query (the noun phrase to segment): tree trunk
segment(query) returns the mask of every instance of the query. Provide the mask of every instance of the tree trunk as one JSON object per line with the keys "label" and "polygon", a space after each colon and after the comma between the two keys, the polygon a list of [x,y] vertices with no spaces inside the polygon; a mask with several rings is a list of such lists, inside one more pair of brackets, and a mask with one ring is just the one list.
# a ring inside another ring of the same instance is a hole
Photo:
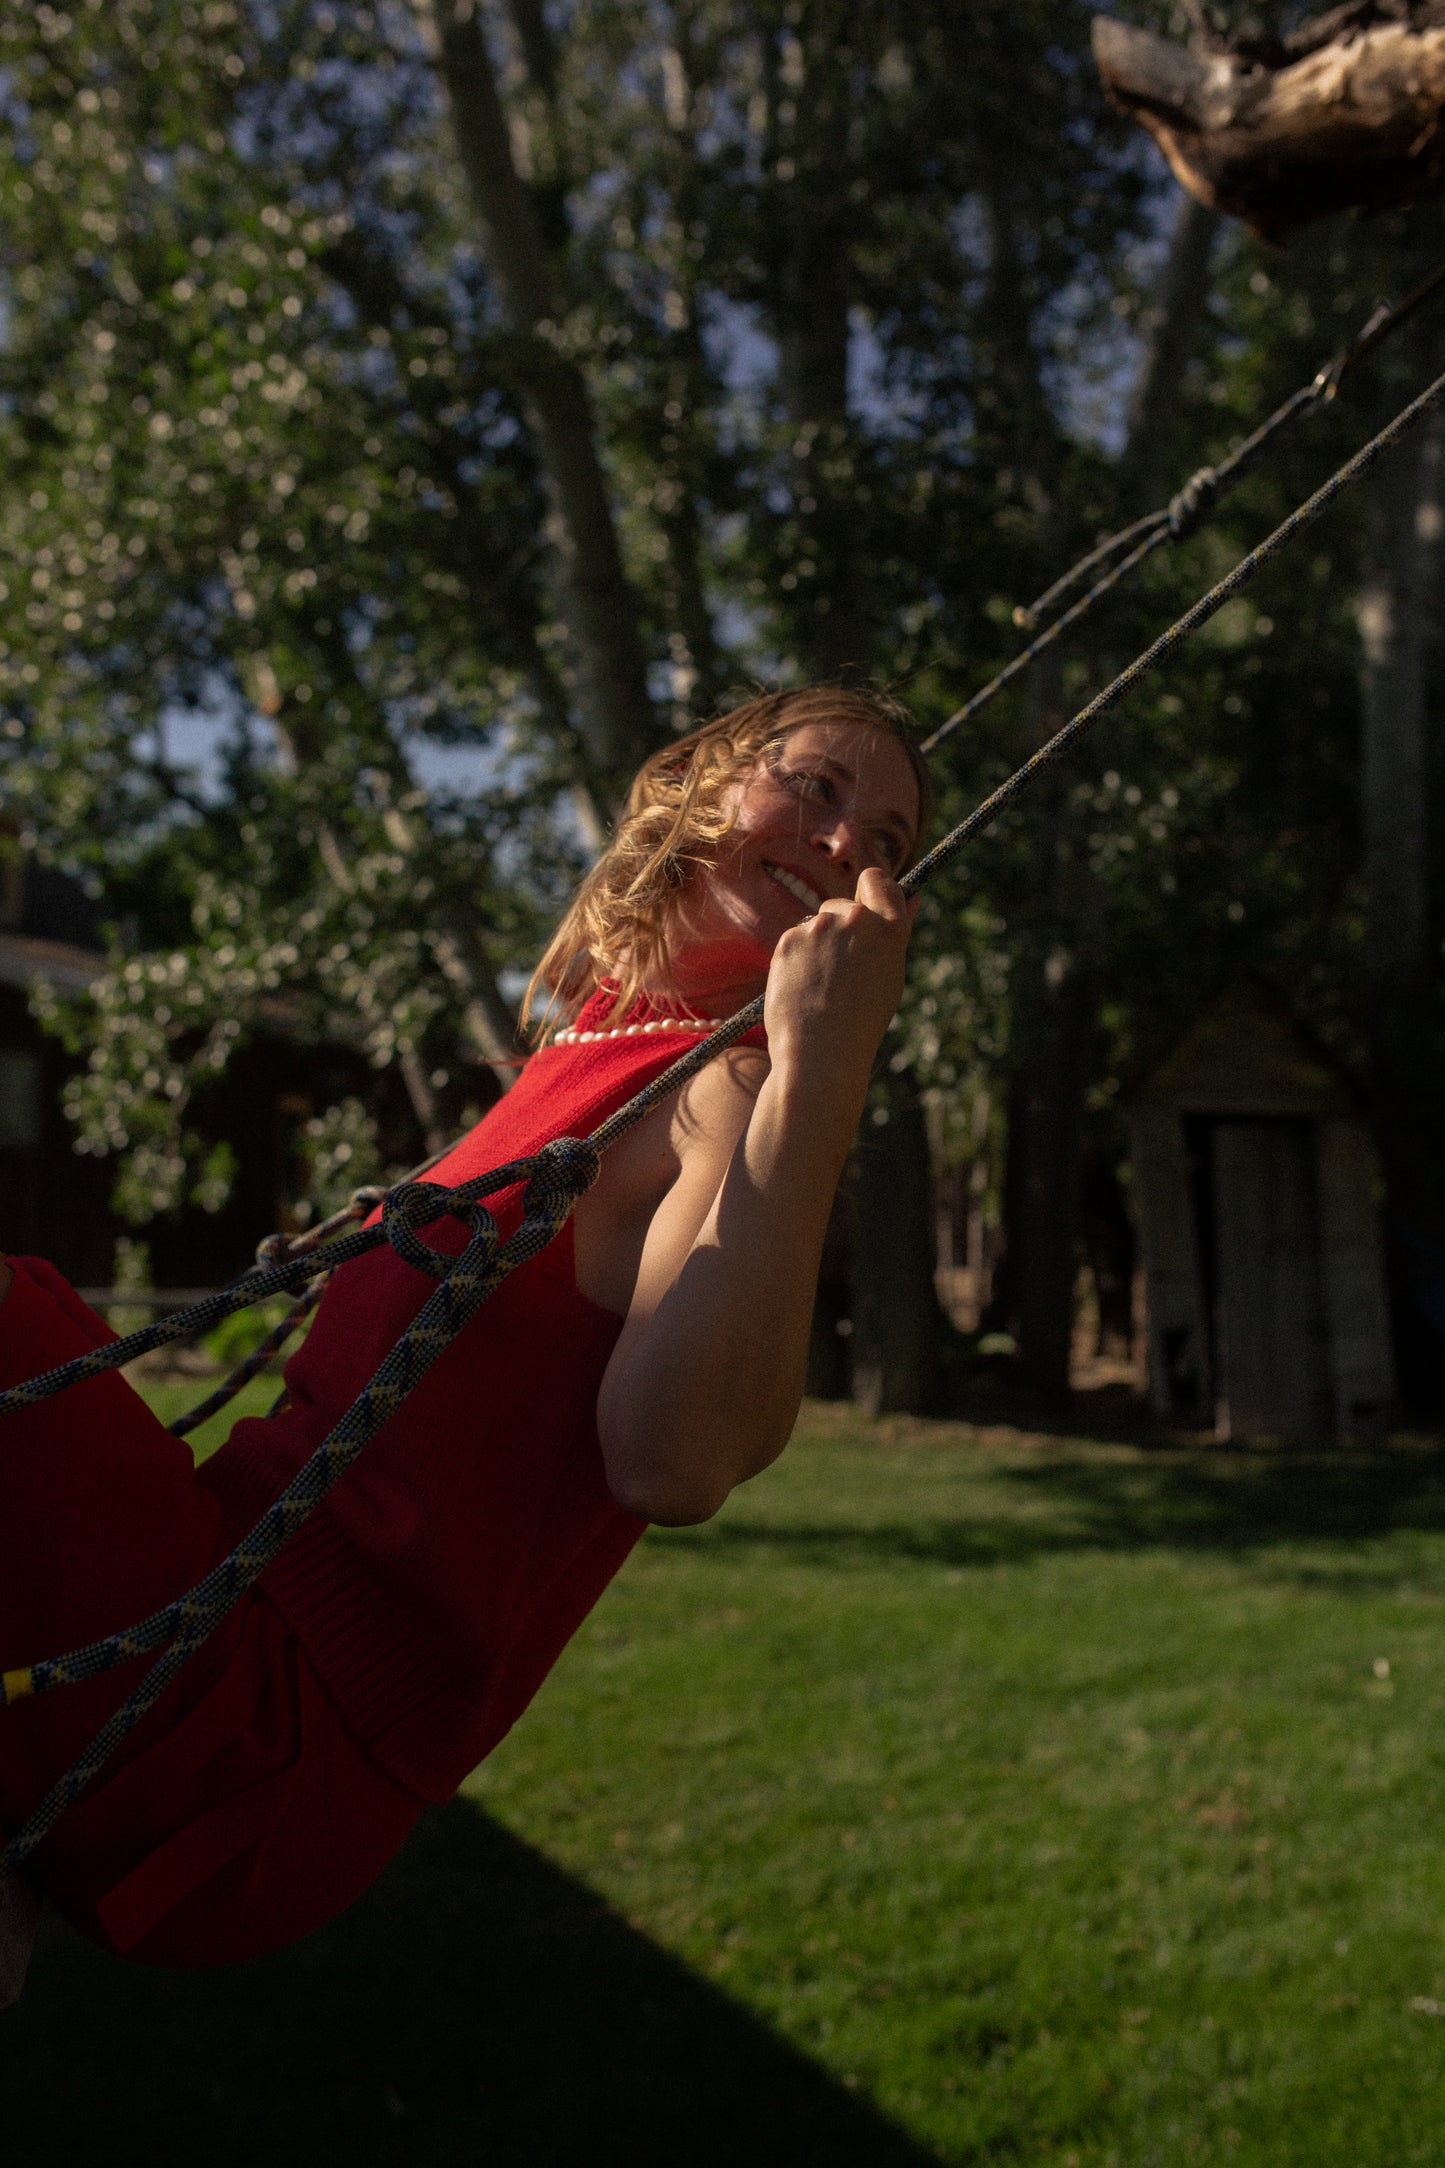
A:
{"label": "tree trunk", "polygon": [[[812,603],[799,611],[792,628],[799,661],[812,678],[831,679],[850,667],[867,671],[874,658],[857,548],[857,508],[852,477],[856,442],[847,406],[851,287],[849,19],[830,5],[818,10],[796,39],[784,39],[773,85],[773,111],[792,105],[793,119],[776,129],[768,161],[776,172],[788,163],[773,275],[781,403],[792,434],[790,483],[797,531],[816,567]],[[934,1398],[938,1337],[950,1329],[936,1298],[931,1153],[915,1080],[893,1076],[872,1098],[861,1129],[846,1220],[852,1237],[850,1357],[854,1398],[871,1411],[925,1412]],[[835,1283],[825,1283],[816,1306],[810,1379],[826,1391],[842,1381]]]}
{"label": "tree trunk", "polygon": [[[468,471],[472,448],[462,436],[437,421],[429,446],[434,471],[451,493],[458,513],[458,562],[481,611],[500,609],[507,622],[510,646],[506,658],[515,662],[530,689],[545,727],[557,743],[571,745],[579,759],[578,789],[589,800],[588,821],[601,833],[605,827],[614,777],[591,758],[588,740],[577,733],[557,666],[538,638],[535,601],[522,565],[514,553],[499,547]],[[406,282],[384,250],[354,229],[336,241],[321,256],[322,267],[346,291],[364,321],[390,333],[405,318],[445,327],[446,319]]]}
{"label": "tree trunk", "polygon": [[[1022,1368],[1028,1384],[1052,1405],[1068,1401],[1086,1092],[1094,1019],[1095,977],[1083,954],[1058,943],[1044,957],[1036,953],[1021,960],[1017,999],[1017,1040],[1021,1057],[1012,1102],[1017,1173],[1012,1195],[1015,1218],[1009,1232],[1014,1265],[1011,1279]],[[1048,809],[1036,807],[1034,817],[1048,820]]]}
{"label": "tree trunk", "polygon": [[936,1239],[932,1171],[925,1116],[914,1079],[906,1071],[875,1092],[861,1129],[856,1154],[854,1196],[858,1231],[853,1270],[853,1399],[869,1413],[931,1413],[937,1398],[940,1334],[948,1328],[937,1299],[934,1277]]}
{"label": "tree trunk", "polygon": [[1363,573],[1357,608],[1361,644],[1363,870],[1366,902],[1365,962],[1382,1050],[1420,1024],[1432,977],[1427,654],[1435,636],[1445,434],[1438,415],[1428,422],[1420,440],[1401,447],[1382,461],[1369,479]]}
{"label": "tree trunk", "polygon": [[1181,193],[1168,255],[1156,294],[1140,320],[1145,353],[1129,404],[1126,443],[1121,460],[1120,495],[1125,517],[1146,511],[1167,498],[1176,481],[1176,464],[1172,454],[1181,377],[1197,343],[1209,300],[1209,264],[1220,223],[1218,215],[1187,194]]}
{"label": "tree trunk", "polygon": [[[1071,835],[1066,781],[1035,794],[1030,813],[1037,839],[1030,925],[1021,942],[1014,980],[1009,1137],[1007,1253],[1003,1283],[1025,1380],[1048,1401],[1059,1404],[1068,1397],[1081,1200],[1081,1179],[1099,952],[1105,932],[1102,894],[1087,865],[1082,840]],[[1145,315],[1146,344],[1131,404],[1129,436],[1119,462],[1118,509],[1124,519],[1164,494],[1170,467],[1168,418],[1179,376],[1205,317],[1210,253],[1217,221],[1184,198],[1152,308]],[[1031,674],[1026,709],[1030,750],[1063,722],[1058,651],[1054,649]],[[1016,402],[1022,414],[1033,412],[1033,394],[1020,390]],[[1007,221],[995,219],[996,231],[1006,237]]]}
{"label": "tree trunk", "polygon": [[626,577],[597,446],[590,397],[578,365],[559,347],[560,301],[554,290],[546,239],[536,206],[515,168],[506,121],[475,0],[432,0],[443,76],[459,158],[487,240],[488,259],[507,321],[516,339],[517,372],[551,501],[550,537],[556,554],[559,595],[577,662],[580,727],[591,760],[620,792],[653,743],[652,714],[635,592]]}
{"label": "tree trunk", "polygon": [[774,275],[780,395],[792,436],[790,482],[800,549],[817,567],[809,582],[812,603],[798,612],[793,630],[799,657],[810,677],[830,679],[849,666],[866,671],[872,660],[854,539],[858,520],[851,482],[856,445],[847,406],[852,270],[849,207],[850,60],[847,18],[826,7],[809,27],[806,46],[795,40],[776,86],[774,109],[794,107],[794,121],[777,130],[771,161],[776,171],[790,165],[792,175],[784,184]]}
{"label": "tree trunk", "polygon": [[1422,1416],[1437,1413],[1445,1400],[1439,1381],[1445,1345],[1429,1290],[1445,1266],[1445,1205],[1440,1176],[1438,1059],[1430,1026],[1435,993],[1436,957],[1432,881],[1431,665],[1438,667],[1439,544],[1445,517],[1445,429],[1436,417],[1419,443],[1399,448],[1370,477],[1358,617],[1361,638],[1362,850],[1365,897],[1365,969],[1370,1005],[1376,1128],[1389,1206],[1397,1368],[1405,1404]]}

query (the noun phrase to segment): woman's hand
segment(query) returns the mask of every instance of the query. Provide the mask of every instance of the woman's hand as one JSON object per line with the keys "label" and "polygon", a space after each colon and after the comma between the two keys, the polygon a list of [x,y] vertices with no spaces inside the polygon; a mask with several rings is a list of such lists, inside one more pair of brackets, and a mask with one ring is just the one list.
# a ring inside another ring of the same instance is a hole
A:
{"label": "woman's hand", "polygon": [[850,1096],[866,1082],[879,1043],[902,997],[907,949],[917,906],[883,870],[868,867],[860,874],[854,899],[827,899],[814,916],[784,933],[776,946],[767,982],[764,1019],[773,1067],[799,1080],[813,1079]]}

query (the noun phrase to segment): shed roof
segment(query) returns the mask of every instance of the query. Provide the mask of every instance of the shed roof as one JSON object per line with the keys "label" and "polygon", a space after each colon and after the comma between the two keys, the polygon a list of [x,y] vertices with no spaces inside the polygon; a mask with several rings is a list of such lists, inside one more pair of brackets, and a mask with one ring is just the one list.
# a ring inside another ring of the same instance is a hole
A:
{"label": "shed roof", "polygon": [[65,941],[0,930],[0,984],[28,989],[38,977],[65,991],[79,991],[91,985],[107,968],[106,955]]}
{"label": "shed roof", "polygon": [[1278,995],[1257,980],[1235,982],[1204,1013],[1130,1094],[1134,1105],[1217,1116],[1317,1118],[1354,1112],[1345,1079],[1303,1032]]}

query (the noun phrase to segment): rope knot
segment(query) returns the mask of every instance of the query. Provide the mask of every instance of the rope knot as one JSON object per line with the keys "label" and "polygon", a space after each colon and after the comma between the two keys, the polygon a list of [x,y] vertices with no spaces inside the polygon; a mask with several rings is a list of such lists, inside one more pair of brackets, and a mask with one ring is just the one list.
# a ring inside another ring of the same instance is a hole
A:
{"label": "rope knot", "polygon": [[1168,509],[1168,522],[1171,534],[1177,538],[1186,533],[1196,522],[1211,502],[1219,486],[1219,475],[1213,467],[1205,466],[1195,472],[1170,502]]}
{"label": "rope knot", "polygon": [[539,1218],[560,1224],[575,1202],[593,1185],[600,1171],[600,1154],[589,1140],[563,1136],[543,1146],[535,1156],[534,1167],[523,1197],[524,1220]]}
{"label": "rope knot", "polygon": [[436,1184],[418,1181],[399,1184],[385,1195],[382,1206],[382,1228],[395,1253],[407,1264],[433,1278],[445,1279],[457,1263],[456,1257],[425,1244],[415,1232],[416,1227],[450,1215],[462,1219],[476,1236],[485,1235],[494,1250],[499,1235],[494,1216],[478,1203],[454,1203],[454,1191]]}
{"label": "rope knot", "polygon": [[284,1233],[271,1233],[258,1243],[255,1254],[257,1265],[264,1267],[275,1266],[289,1261],[292,1254],[292,1240]]}

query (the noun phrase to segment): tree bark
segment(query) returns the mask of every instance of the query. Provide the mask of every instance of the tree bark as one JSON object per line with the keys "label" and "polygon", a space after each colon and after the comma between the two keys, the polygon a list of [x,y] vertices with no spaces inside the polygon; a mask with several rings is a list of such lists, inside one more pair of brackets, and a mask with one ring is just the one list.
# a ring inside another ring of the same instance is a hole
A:
{"label": "tree bark", "polygon": [[535,204],[515,168],[504,113],[475,0],[431,0],[458,157],[486,237],[488,259],[515,344],[517,374],[552,505],[549,536],[555,552],[562,610],[577,660],[579,725],[590,758],[619,794],[653,743],[652,713],[635,591],[626,577],[597,445],[594,416],[582,372],[560,344],[560,300],[554,291],[547,244]]}
{"label": "tree bark", "polygon": [[[455,430],[436,420],[429,444],[433,470],[450,491],[458,512],[459,558],[481,609],[501,611],[507,623],[507,659],[514,661],[530,689],[544,727],[555,740],[573,747],[579,768],[576,790],[585,798],[584,825],[599,836],[605,832],[613,775],[593,761],[589,739],[578,733],[557,668],[538,640],[535,596],[526,585],[523,560],[501,558],[477,503],[475,486],[466,473],[471,447]],[[364,321],[389,332],[405,317],[447,328],[450,320],[405,282],[392,261],[353,230],[331,245],[319,261],[349,296]]]}
{"label": "tree bark", "polygon": [[[811,605],[800,610],[791,625],[798,658],[810,678],[826,679],[871,666],[873,635],[857,548],[858,508],[851,479],[858,445],[848,411],[852,233],[850,222],[850,18],[827,4],[800,23],[797,36],[773,50],[772,110],[792,106],[793,118],[773,130],[768,162],[779,179],[781,206],[773,280],[781,405],[791,433],[790,480],[797,530],[816,566]],[[894,1075],[874,1092],[860,1132],[845,1223],[851,1236],[851,1335],[846,1342],[855,1399],[870,1411],[927,1412],[934,1398],[939,1336],[951,1330],[936,1297],[931,1153],[915,1080]],[[815,1386],[839,1374],[835,1288],[824,1285],[815,1312],[812,1376]]]}
{"label": "tree bark", "polygon": [[[1036,796],[1031,815],[1037,837],[1031,918],[1015,968],[1008,1151],[1006,1301],[1025,1379],[1045,1400],[1060,1405],[1068,1398],[1086,1113],[1100,949],[1105,930],[1102,894],[1087,864],[1083,839],[1070,832],[1067,784],[1057,783]],[[1170,401],[1206,313],[1209,256],[1217,224],[1212,214],[1184,199],[1152,306],[1145,314],[1146,343],[1131,403],[1129,435],[1119,461],[1117,502],[1121,519],[1157,500],[1168,486]],[[1037,665],[1028,684],[1026,735],[1031,749],[1063,721],[1057,649]],[[1019,391],[1021,411],[1032,411],[1032,393]]]}
{"label": "tree bark", "polygon": [[[1059,941],[1042,957],[1036,951],[1020,961],[1017,1029],[1021,1055],[1011,1106],[1018,1158],[1009,1243],[1016,1253],[1012,1280],[1021,1366],[1028,1384],[1052,1405],[1063,1405],[1069,1396],[1086,1091],[1094,1023],[1096,981],[1084,944],[1070,948]],[[1035,818],[1048,823],[1050,808],[1036,807]]]}
{"label": "tree bark", "polygon": [[[1023,1378],[1047,1403],[1060,1406],[1068,1400],[1080,1210],[1085,1107],[1095,1003],[1095,951],[1100,934],[1101,898],[1069,821],[1067,779],[1054,777],[1034,797],[1031,895],[1035,900],[1012,974],[1011,1078],[1006,1189],[1008,1327],[1016,1335]],[[1026,708],[1030,744],[1041,742],[1063,721],[1057,649],[1037,666],[1029,684]]]}
{"label": "tree bark", "polygon": [[1407,20],[1387,20],[1385,8],[1371,5],[1338,9],[1287,39],[1213,39],[1209,51],[1183,46],[1110,16],[1093,19],[1093,50],[1104,87],[1115,106],[1139,121],[1157,142],[1181,183],[1206,206],[1243,219],[1256,233],[1278,240],[1305,223],[1353,207],[1377,210],[1438,192],[1445,183],[1445,8],[1430,3],[1410,8]]}
{"label": "tree bark", "polygon": [[1440,1176],[1438,1051],[1432,1030],[1437,972],[1433,853],[1431,732],[1439,693],[1438,603],[1445,504],[1445,430],[1437,417],[1419,442],[1397,449],[1369,478],[1357,614],[1360,634],[1362,866],[1365,897],[1364,964],[1372,1048],[1375,1129],[1385,1180],[1397,1376],[1406,1406],[1424,1418],[1438,1414],[1445,1399],[1440,1383],[1442,1341],[1429,1290],[1445,1257],[1445,1203]]}
{"label": "tree bark", "polygon": [[861,1129],[856,1154],[854,1198],[858,1232],[853,1271],[853,1398],[869,1413],[932,1413],[937,1397],[940,1333],[950,1329],[941,1314],[934,1282],[936,1243],[932,1167],[924,1111],[913,1076],[905,1071],[877,1090]]}
{"label": "tree bark", "polygon": [[1219,216],[1188,193],[1181,193],[1167,260],[1156,294],[1140,320],[1145,350],[1129,404],[1119,483],[1125,514],[1147,510],[1167,497],[1176,472],[1171,454],[1180,378],[1196,346],[1209,300],[1209,264],[1220,223]]}
{"label": "tree bark", "polygon": [[1379,465],[1368,486],[1363,573],[1357,610],[1361,641],[1362,860],[1365,895],[1365,969],[1372,1014],[1378,1134],[1393,1209],[1411,1217],[1421,1170],[1434,1156],[1438,1120],[1429,1073],[1427,1025],[1435,972],[1432,890],[1430,665],[1437,645],[1436,620],[1442,526],[1445,522],[1445,430],[1436,417],[1419,443],[1402,447]]}
{"label": "tree bark", "polygon": [[794,43],[788,73],[774,80],[774,108],[792,103],[794,120],[775,131],[771,162],[776,172],[784,171],[774,284],[781,402],[792,436],[790,481],[797,523],[817,568],[812,606],[799,612],[793,629],[800,660],[811,677],[832,678],[848,666],[866,670],[871,659],[854,539],[857,509],[849,486],[856,447],[847,404],[852,275],[849,206],[850,57],[847,18],[825,7]]}

